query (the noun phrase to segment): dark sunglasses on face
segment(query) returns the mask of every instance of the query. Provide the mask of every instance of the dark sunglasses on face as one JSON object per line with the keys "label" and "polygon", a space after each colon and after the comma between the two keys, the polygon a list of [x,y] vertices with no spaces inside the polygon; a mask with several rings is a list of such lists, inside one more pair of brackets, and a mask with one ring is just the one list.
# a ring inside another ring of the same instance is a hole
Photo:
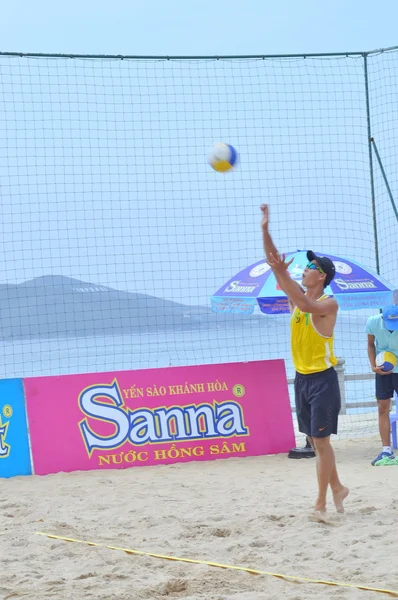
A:
{"label": "dark sunglasses on face", "polygon": [[313,262],[309,262],[306,267],[307,268],[311,270],[318,270],[320,273],[325,274],[325,272],[318,266],[314,263]]}

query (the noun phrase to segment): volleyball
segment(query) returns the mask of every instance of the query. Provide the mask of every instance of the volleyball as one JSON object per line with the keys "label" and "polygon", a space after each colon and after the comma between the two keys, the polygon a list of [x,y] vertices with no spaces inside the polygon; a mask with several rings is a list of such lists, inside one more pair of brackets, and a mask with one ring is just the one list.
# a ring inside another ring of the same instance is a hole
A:
{"label": "volleyball", "polygon": [[232,169],[236,165],[238,156],[236,150],[232,145],[225,143],[218,143],[214,145],[209,157],[209,162],[213,169],[218,172],[226,172]]}
{"label": "volleyball", "polygon": [[397,357],[392,352],[384,351],[379,353],[376,357],[376,366],[381,367],[383,371],[387,372],[392,370],[396,367],[397,363]]}

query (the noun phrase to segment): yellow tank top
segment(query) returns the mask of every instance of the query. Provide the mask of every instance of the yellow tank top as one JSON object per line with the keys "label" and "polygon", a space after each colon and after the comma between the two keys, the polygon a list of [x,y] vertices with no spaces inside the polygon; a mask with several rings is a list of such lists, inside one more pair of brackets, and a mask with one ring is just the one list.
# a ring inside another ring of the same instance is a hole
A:
{"label": "yellow tank top", "polygon": [[[311,313],[303,313],[296,307],[291,318],[291,346],[293,362],[297,372],[303,374],[309,374],[323,371],[337,364],[337,360],[334,354],[334,335],[327,337],[320,334],[314,326]],[[328,295],[323,295],[318,301],[325,299]]]}

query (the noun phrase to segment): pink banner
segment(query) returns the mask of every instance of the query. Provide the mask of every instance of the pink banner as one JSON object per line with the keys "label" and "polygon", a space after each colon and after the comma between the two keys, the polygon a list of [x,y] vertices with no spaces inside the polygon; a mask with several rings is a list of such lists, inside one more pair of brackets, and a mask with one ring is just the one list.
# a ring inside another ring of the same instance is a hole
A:
{"label": "pink banner", "polygon": [[186,461],[262,455],[286,452],[295,444],[285,369],[283,360],[264,361],[102,373],[24,379],[34,470],[39,475],[64,471],[85,470],[163,464]]}

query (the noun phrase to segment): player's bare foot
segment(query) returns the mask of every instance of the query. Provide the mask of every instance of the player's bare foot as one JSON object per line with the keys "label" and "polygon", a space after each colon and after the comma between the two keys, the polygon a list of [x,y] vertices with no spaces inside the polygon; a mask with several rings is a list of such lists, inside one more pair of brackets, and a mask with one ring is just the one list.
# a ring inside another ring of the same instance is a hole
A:
{"label": "player's bare foot", "polygon": [[322,513],[326,513],[326,501],[322,501],[318,500],[317,501],[314,507],[314,511],[317,512]]}
{"label": "player's bare foot", "polygon": [[314,509],[308,516],[309,520],[316,523],[319,523],[330,524],[330,522],[328,514],[325,509],[324,511],[319,511]]}
{"label": "player's bare foot", "polygon": [[338,513],[344,513],[344,509],[343,502],[348,495],[349,494],[349,490],[347,487],[343,486],[341,490],[337,493],[333,493],[333,498],[336,509]]}

